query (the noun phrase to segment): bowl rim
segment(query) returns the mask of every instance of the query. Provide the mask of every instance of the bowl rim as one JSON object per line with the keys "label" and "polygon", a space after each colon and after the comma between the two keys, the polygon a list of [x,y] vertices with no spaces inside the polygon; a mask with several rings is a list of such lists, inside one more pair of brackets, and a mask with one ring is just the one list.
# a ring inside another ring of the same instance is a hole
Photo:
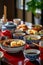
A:
{"label": "bowl rim", "polygon": [[20,21],[22,20],[19,18],[14,18],[13,21],[17,20]]}
{"label": "bowl rim", "polygon": [[12,41],[16,40],[16,41],[21,39],[10,39],[6,40],[0,45],[6,48],[17,48],[25,46],[25,41],[24,40],[20,40],[23,41],[23,45],[19,46],[12,47],[8,46],[10,47],[6,46],[4,46],[3,43],[9,40],[13,40]]}
{"label": "bowl rim", "polygon": [[[26,49],[25,51],[24,49],[24,54],[31,55],[29,54],[34,55],[39,55],[40,54],[40,50],[34,49]],[[37,53],[35,54],[30,54],[32,53],[28,54],[28,52],[32,52],[31,51]],[[32,50],[33,50],[34,51],[32,51]],[[27,51],[27,52],[26,53],[26,51]]]}
{"label": "bowl rim", "polygon": [[[16,34],[19,36],[25,36],[25,33],[23,32],[16,32],[12,34],[15,36],[16,36]],[[21,34],[22,35],[20,35],[20,34]]]}
{"label": "bowl rim", "polygon": [[[32,36],[39,38],[36,40],[40,40],[41,38],[41,36],[39,35],[33,35],[29,34],[31,35],[25,35],[24,38],[29,37],[27,36]],[[38,36],[39,37],[37,37],[37,36]]]}

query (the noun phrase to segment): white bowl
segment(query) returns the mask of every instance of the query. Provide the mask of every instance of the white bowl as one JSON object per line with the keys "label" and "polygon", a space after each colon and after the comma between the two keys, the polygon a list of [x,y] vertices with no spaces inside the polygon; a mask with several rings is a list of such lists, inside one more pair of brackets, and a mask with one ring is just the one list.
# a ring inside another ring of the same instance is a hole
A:
{"label": "white bowl", "polygon": [[13,19],[14,24],[18,25],[21,24],[21,19],[17,18],[15,19]]}
{"label": "white bowl", "polygon": [[[23,43],[23,45],[21,46],[13,47],[9,47],[5,46],[2,44],[1,43],[1,48],[5,51],[7,51],[9,53],[16,53],[20,51],[23,51],[24,49],[25,43],[22,39]],[[17,41],[18,40],[20,39],[13,39]]]}

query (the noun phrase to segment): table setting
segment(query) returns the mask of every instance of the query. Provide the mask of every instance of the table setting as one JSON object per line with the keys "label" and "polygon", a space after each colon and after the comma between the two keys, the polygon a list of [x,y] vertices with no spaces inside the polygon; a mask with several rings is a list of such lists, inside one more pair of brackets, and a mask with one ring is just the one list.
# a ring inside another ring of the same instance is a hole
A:
{"label": "table setting", "polygon": [[[0,52],[3,52],[2,53],[3,57],[2,55],[2,60],[1,61],[6,63],[8,65],[43,65],[43,61],[42,63],[43,59],[43,26],[41,25],[34,25],[31,23],[27,23],[26,21],[26,24],[20,23],[21,19],[17,19],[18,20],[14,19],[16,20],[6,22],[3,26],[2,24],[2,27],[0,31]],[[1,57],[1,53],[0,54],[0,59]],[[19,24],[17,21],[19,20]],[[28,24],[29,24],[29,25],[28,26]]]}

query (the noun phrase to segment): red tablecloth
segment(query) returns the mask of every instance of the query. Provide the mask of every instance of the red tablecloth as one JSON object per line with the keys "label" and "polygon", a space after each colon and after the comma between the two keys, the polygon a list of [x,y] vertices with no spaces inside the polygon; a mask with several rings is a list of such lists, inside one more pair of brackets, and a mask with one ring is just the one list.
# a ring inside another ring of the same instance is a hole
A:
{"label": "red tablecloth", "polygon": [[[38,60],[37,62],[37,60],[33,62],[29,61],[29,59],[25,58],[23,52],[20,51],[19,53],[11,54],[8,53],[4,51],[0,48],[0,51],[3,51],[4,52],[4,56],[8,61],[10,63],[13,65],[40,65],[39,62],[40,58],[41,60],[43,61],[43,54],[40,54],[40,57]],[[29,44],[28,46],[27,44],[25,48],[29,48]]]}

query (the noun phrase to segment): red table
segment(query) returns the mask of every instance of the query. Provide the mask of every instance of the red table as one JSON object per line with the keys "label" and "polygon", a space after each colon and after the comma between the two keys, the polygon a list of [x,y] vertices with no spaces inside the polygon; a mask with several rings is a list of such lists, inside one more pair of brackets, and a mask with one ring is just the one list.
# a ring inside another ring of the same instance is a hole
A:
{"label": "red table", "polygon": [[[0,48],[0,51],[3,51],[4,53],[4,58],[3,62],[6,62],[7,64],[8,65],[43,65],[43,54],[40,54],[40,56],[37,60],[32,62],[30,61],[28,60],[30,59],[25,58],[23,52],[22,51],[18,52],[20,53],[10,54],[4,51]],[[27,44],[25,48],[29,48],[29,44],[28,46]]]}

